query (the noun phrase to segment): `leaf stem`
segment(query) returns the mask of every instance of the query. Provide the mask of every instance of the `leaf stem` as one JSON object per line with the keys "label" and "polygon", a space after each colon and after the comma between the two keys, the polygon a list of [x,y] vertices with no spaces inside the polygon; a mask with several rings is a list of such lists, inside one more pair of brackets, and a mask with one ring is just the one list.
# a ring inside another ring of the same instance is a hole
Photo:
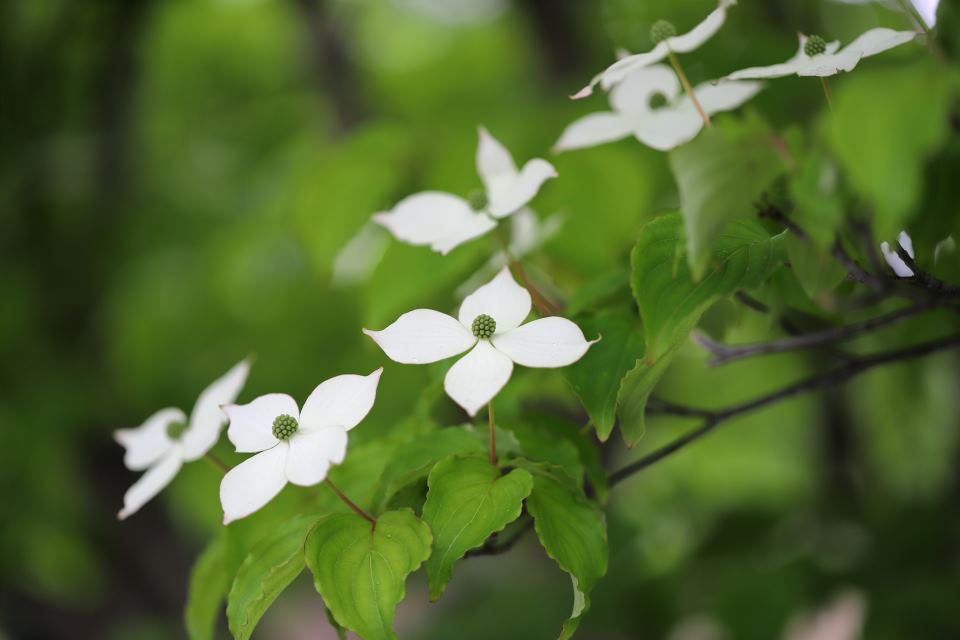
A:
{"label": "leaf stem", "polygon": [[357,505],[351,500],[328,478],[324,481],[339,499],[358,515],[369,522],[374,528],[376,525],[376,519]]}
{"label": "leaf stem", "polygon": [[497,466],[496,444],[495,429],[495,416],[494,412],[493,401],[491,400],[488,404],[489,436],[489,454],[490,462],[493,466]]}
{"label": "leaf stem", "polygon": [[225,474],[233,468],[210,452],[208,452],[204,455],[204,459],[212,466],[224,474]]}
{"label": "leaf stem", "polygon": [[690,99],[695,108],[703,120],[706,128],[713,128],[712,122],[697,98],[694,91],[679,62],[672,50],[668,50],[669,60],[683,87],[685,92]]}

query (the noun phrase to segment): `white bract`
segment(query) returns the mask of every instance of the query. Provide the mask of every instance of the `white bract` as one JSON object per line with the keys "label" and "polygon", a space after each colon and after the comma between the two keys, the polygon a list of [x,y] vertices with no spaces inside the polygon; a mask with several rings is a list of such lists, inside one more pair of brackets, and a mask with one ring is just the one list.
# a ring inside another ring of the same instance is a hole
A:
{"label": "white bract", "polygon": [[687,33],[666,38],[656,43],[653,49],[648,52],[620,57],[615,63],[593,78],[588,85],[571,97],[575,99],[580,99],[591,95],[594,87],[598,84],[606,91],[625,79],[635,71],[659,62],[668,57],[670,53],[685,53],[695,50],[717,33],[725,22],[727,9],[736,3],[736,0],[720,0],[717,8],[713,11],[700,23]]}
{"label": "white bract", "polygon": [[566,366],[580,359],[593,342],[588,342],[577,325],[565,318],[547,317],[521,324],[531,311],[531,295],[514,281],[508,269],[504,267],[494,279],[464,299],[457,318],[430,309],[418,309],[404,314],[382,331],[364,330],[393,361],[406,364],[428,364],[470,351],[452,366],[445,377],[444,386],[448,395],[472,416],[497,395],[511,377],[514,363],[529,367],[554,368]]}
{"label": "white bract", "polygon": [[391,211],[374,214],[373,220],[386,228],[399,240],[415,246],[427,246],[444,255],[456,247],[493,229],[499,221],[518,211],[534,198],[544,182],[557,176],[557,172],[548,161],[538,158],[530,160],[519,171],[508,150],[484,128],[480,128],[476,162],[477,170],[484,186],[483,196],[476,203],[446,192],[428,191],[415,194],[401,200]]}
{"label": "white bract", "polygon": [[[692,140],[704,126],[704,122],[688,95],[682,93],[680,83],[675,73],[667,66],[659,64],[634,71],[612,89],[608,97],[613,111],[593,113],[578,119],[568,126],[554,147],[555,152],[594,146],[633,135],[642,143],[659,150],[668,150]],[[764,86],[758,82],[722,81],[718,83],[704,83],[693,89],[697,99],[708,115],[737,108],[752,98]],[[660,94],[668,101],[664,107],[651,108],[651,98]]]}
{"label": "white bract", "polygon": [[246,405],[227,405],[223,409],[230,421],[227,435],[239,453],[257,453],[230,470],[221,481],[220,497],[224,513],[224,525],[250,515],[265,505],[289,483],[302,486],[312,486],[324,480],[331,465],[343,462],[347,447],[347,432],[355,427],[369,412],[375,401],[377,387],[382,371],[382,367],[367,376],[342,375],[326,380],[314,389],[300,410],[295,400],[288,395],[276,393],[261,396]]}
{"label": "white bract", "polygon": [[875,28],[865,32],[841,50],[839,41],[825,43],[821,39],[823,51],[814,55],[807,55],[808,43],[814,38],[799,33],[799,48],[795,55],[784,63],[769,66],[744,69],[731,74],[726,78],[732,80],[774,78],[790,75],[824,77],[835,75],[841,72],[848,72],[855,68],[861,59],[878,54],[913,40],[918,35],[916,31],[897,31],[887,28]]}
{"label": "white bract", "polygon": [[[892,250],[887,241],[881,242],[881,250],[887,263],[897,276],[903,278],[909,278],[915,276],[914,272],[899,255],[895,249]],[[901,231],[898,237],[898,244],[911,259],[915,257],[911,238],[905,231]]]}
{"label": "white bract", "polygon": [[234,401],[245,383],[251,362],[243,360],[205,389],[198,398],[189,419],[180,408],[166,408],[154,413],[138,428],[118,430],[114,434],[115,440],[125,448],[124,464],[132,471],[147,470],[124,495],[124,506],[118,514],[118,519],[124,519],[136,512],[171,482],[184,463],[203,457],[216,443],[226,419],[220,409],[221,405]]}

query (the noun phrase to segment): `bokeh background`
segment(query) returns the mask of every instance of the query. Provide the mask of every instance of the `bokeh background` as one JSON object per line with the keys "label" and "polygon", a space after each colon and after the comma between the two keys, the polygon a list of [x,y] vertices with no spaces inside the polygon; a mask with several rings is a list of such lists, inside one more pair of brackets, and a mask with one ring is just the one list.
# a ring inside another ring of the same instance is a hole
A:
{"label": "bokeh background", "polygon": [[[182,616],[191,565],[219,524],[218,472],[200,462],[188,466],[166,492],[125,523],[114,517],[132,480],[111,434],[170,404],[189,409],[200,389],[248,353],[257,358],[242,400],[283,389],[300,398],[331,374],[371,371],[385,359],[358,329],[379,328],[413,307],[454,308],[458,289],[482,268],[496,246],[487,237],[444,257],[394,242],[367,224],[371,214],[424,187],[466,194],[479,185],[473,164],[477,125],[484,124],[522,160],[546,154],[567,122],[604,104],[602,96],[577,104],[565,98],[613,58],[614,47],[645,51],[650,23],[665,16],[685,31],[716,5],[712,0],[35,0],[0,5],[0,638],[183,638]],[[943,355],[871,373],[843,389],[770,407],[614,489],[609,499],[610,571],[595,591],[579,637],[692,640],[847,637],[800,634],[797,616],[827,610],[826,625],[866,625],[867,638],[960,638],[960,448],[960,367],[955,356]],[[560,222],[557,232],[529,258],[530,268],[566,297],[589,279],[625,268],[636,231],[647,219],[678,204],[666,157],[630,141],[552,158],[561,174],[533,202],[541,223]],[[421,577],[414,578],[397,620],[401,638],[552,638],[571,607],[570,584],[530,538],[506,555],[464,560],[442,602],[429,606]],[[797,29],[847,40],[874,25],[906,26],[904,18],[885,6],[821,1],[741,0],[724,31],[683,62],[694,83],[793,54]],[[729,404],[794,379],[810,367],[809,355],[780,356],[709,371],[693,346],[683,353],[662,386],[664,395],[702,406]],[[388,364],[377,407],[351,440],[351,449],[384,438],[436,388],[434,371]],[[268,612],[256,634],[282,640],[334,637],[306,575]],[[818,83],[791,77],[769,87],[750,106],[778,127],[814,126],[824,107]],[[556,418],[583,424],[583,414],[558,374],[522,372],[515,395],[534,389],[562,409]],[[723,304],[704,320],[741,339],[767,336],[771,320]],[[675,434],[681,424],[653,420],[643,450]],[[621,448],[614,438],[602,454],[611,467],[642,453]],[[443,410],[449,424],[465,418],[452,405]],[[225,438],[215,451],[233,461]]]}

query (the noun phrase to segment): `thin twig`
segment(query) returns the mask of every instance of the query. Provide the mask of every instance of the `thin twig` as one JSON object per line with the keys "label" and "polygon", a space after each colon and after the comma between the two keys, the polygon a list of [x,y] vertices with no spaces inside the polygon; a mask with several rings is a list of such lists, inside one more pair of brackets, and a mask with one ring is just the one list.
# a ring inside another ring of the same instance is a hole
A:
{"label": "thin twig", "polygon": [[490,555],[498,555],[506,552],[513,548],[525,534],[534,529],[534,523],[532,518],[526,521],[511,537],[501,543],[496,536],[492,536],[480,547],[466,552],[465,556],[468,557]]}
{"label": "thin twig", "polygon": [[792,397],[843,383],[866,371],[885,364],[910,360],[943,350],[960,346],[960,333],[922,344],[863,357],[824,373],[815,375],[784,387],[776,391],[718,411],[688,409],[691,415],[704,415],[701,426],[618,470],[610,475],[609,485],[613,486],[674,453],[709,433],[720,425],[731,419]]}
{"label": "thin twig", "polygon": [[781,339],[767,342],[739,345],[727,345],[713,340],[701,333],[694,334],[694,340],[702,347],[709,351],[713,356],[708,362],[709,366],[718,366],[750,357],[821,347],[845,341],[874,331],[920,314],[930,309],[930,307],[918,305],[907,307],[853,324],[830,328],[820,331],[796,335]]}

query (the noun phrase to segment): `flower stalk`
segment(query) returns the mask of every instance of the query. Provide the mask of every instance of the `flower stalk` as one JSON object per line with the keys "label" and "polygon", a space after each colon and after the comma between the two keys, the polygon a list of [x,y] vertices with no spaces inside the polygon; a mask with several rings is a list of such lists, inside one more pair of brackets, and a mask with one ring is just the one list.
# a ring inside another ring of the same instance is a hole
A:
{"label": "flower stalk", "polygon": [[682,85],[686,94],[690,99],[695,108],[703,120],[704,124],[707,128],[713,128],[712,122],[700,103],[678,60],[671,49],[668,53],[668,58]]}
{"label": "flower stalk", "polygon": [[492,399],[488,404],[489,436],[489,451],[490,463],[495,466],[497,466],[496,444],[495,429],[495,417]]}
{"label": "flower stalk", "polygon": [[221,472],[225,474],[233,468],[209,451],[204,455],[204,459],[213,467]]}
{"label": "flower stalk", "polygon": [[376,526],[376,519],[351,500],[327,477],[324,482],[339,499],[359,516],[369,522],[373,528]]}

